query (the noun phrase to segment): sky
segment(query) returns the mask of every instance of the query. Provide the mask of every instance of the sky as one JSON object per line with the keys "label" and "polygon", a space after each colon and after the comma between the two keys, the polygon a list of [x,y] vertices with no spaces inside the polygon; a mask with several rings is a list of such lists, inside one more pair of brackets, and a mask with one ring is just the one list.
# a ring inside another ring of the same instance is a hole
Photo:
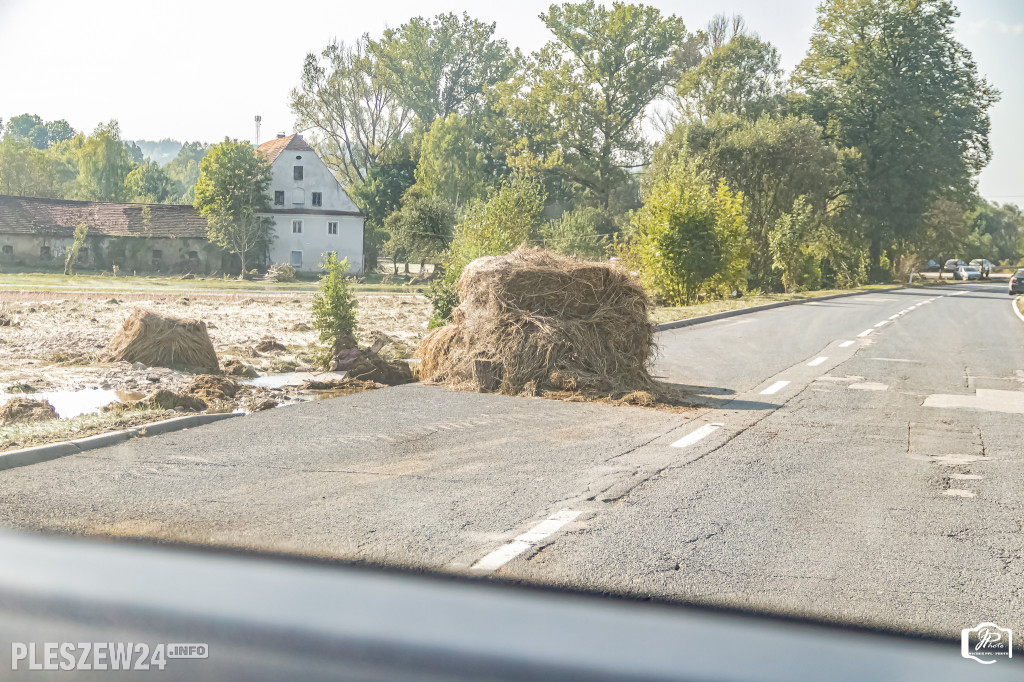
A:
{"label": "sky", "polygon": [[[78,130],[91,131],[98,123],[117,118],[125,139],[218,141],[226,137],[254,140],[254,115],[262,115],[262,140],[293,130],[294,118],[288,107],[289,91],[297,84],[305,54],[321,50],[332,39],[351,41],[368,32],[372,37],[413,17],[464,11],[479,19],[497,23],[497,35],[527,52],[537,49],[551,37],[538,17],[551,1],[475,2],[464,0],[378,0],[371,2],[308,0],[292,5],[256,0],[243,3],[218,0],[173,0],[167,3],[133,0],[0,0],[0,119],[29,112],[50,120],[65,118]],[[1024,204],[1024,80],[1024,2],[1017,0],[959,0],[958,38],[972,51],[981,73],[1003,94],[992,112],[993,161],[979,179],[980,194],[991,200]],[[716,13],[743,14],[748,26],[780,49],[787,71],[803,58],[814,25],[818,0],[717,0],[645,0],[649,4],[682,17],[690,30],[700,28]]]}

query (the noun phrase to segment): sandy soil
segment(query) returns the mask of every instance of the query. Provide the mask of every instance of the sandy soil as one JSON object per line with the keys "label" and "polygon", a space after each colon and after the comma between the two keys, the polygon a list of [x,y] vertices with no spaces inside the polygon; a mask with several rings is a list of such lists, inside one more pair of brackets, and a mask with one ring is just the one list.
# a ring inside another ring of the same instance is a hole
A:
{"label": "sandy soil", "polygon": [[[103,360],[104,349],[128,314],[137,306],[147,307],[167,315],[200,319],[208,323],[210,337],[222,363],[231,358],[252,366],[261,374],[311,369],[312,354],[317,336],[311,327],[311,295],[222,295],[197,293],[185,295],[118,294],[115,299],[106,294],[59,294],[43,292],[0,292],[0,313],[5,313],[14,323],[0,328],[0,393],[5,393],[18,384],[29,384],[33,392],[93,388],[147,392],[157,387],[180,390],[190,378],[180,373],[158,368],[135,367],[124,362],[112,363]],[[358,318],[360,340],[368,344],[371,332],[382,331],[397,342],[387,350],[394,357],[409,357],[425,332],[431,308],[426,298],[416,295],[368,295],[359,297]],[[285,346],[286,350],[259,354],[252,347],[265,338],[273,338]]]}

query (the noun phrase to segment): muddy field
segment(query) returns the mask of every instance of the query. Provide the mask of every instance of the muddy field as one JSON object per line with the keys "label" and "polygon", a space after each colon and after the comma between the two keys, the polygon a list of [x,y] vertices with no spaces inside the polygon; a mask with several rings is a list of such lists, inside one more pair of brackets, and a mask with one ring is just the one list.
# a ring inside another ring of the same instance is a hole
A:
{"label": "muddy field", "polygon": [[[311,370],[317,339],[311,325],[311,295],[227,295],[205,294],[158,296],[146,294],[72,294],[37,292],[0,292],[0,394],[97,389],[146,393],[156,388],[178,390],[190,381],[188,376],[168,370],[105,361],[103,350],[134,307],[146,307],[167,315],[204,320],[221,363],[233,360],[251,366],[259,375]],[[359,339],[368,345],[372,332],[383,332],[395,341],[385,352],[396,358],[410,356],[425,331],[431,308],[426,298],[416,295],[368,295],[358,297]],[[284,350],[256,351],[256,345],[269,338],[284,346]]]}

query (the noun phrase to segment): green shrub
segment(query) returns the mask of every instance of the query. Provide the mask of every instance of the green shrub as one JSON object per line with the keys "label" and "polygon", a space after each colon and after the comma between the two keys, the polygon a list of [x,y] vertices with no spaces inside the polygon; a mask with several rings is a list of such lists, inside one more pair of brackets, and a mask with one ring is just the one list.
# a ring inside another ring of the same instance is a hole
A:
{"label": "green shrub", "polygon": [[328,253],[321,267],[324,271],[319,281],[319,289],[313,297],[313,326],[319,333],[319,339],[333,349],[338,348],[339,342],[347,341],[354,336],[356,325],[356,317],[355,310],[357,303],[351,291],[349,281],[346,275],[349,268],[347,260],[339,261],[335,253]]}

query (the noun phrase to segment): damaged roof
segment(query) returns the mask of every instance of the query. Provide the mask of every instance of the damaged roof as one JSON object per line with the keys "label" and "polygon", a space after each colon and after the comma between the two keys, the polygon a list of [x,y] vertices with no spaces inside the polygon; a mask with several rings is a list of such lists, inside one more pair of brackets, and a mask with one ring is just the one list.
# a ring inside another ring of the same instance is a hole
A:
{"label": "damaged roof", "polygon": [[141,204],[93,202],[0,195],[0,234],[23,234],[71,237],[76,225],[83,222],[88,226],[90,235],[157,237],[207,238],[207,222],[194,207],[187,205]]}

